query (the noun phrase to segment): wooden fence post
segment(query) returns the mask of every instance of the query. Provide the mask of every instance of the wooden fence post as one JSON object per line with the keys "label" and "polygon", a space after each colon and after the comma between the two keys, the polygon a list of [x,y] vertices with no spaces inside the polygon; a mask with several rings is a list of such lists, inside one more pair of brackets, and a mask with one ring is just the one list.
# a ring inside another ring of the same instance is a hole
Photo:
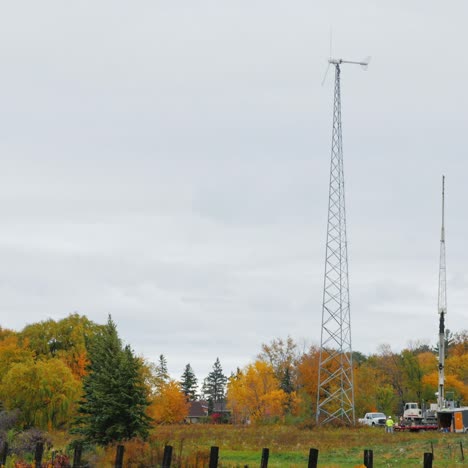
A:
{"label": "wooden fence post", "polygon": [[462,441],[460,441],[460,446],[461,456],[461,460],[464,461],[464,453],[463,448]]}
{"label": "wooden fence post", "polygon": [[6,465],[6,462],[8,453],[8,449],[9,447],[7,442],[5,440],[2,445],[2,448],[0,452],[0,466]]}
{"label": "wooden fence post", "polygon": [[210,457],[209,464],[209,468],[216,468],[218,467],[219,451],[219,447],[215,446],[212,446],[210,450]]}
{"label": "wooden fence post", "polygon": [[166,445],[164,449],[163,460],[162,464],[162,468],[170,468],[172,459],[172,453],[173,447],[169,445]]}
{"label": "wooden fence post", "polygon": [[124,454],[125,447],[122,445],[117,445],[116,452],[115,464],[115,468],[123,468],[123,464]]}
{"label": "wooden fence post", "polygon": [[82,446],[82,444],[81,443],[77,443],[75,446],[74,451],[73,464],[73,468],[80,468],[81,466]]}
{"label": "wooden fence post", "polygon": [[365,449],[364,452],[364,461],[363,463],[366,468],[373,468],[373,451],[368,449]]}
{"label": "wooden fence post", "polygon": [[423,468],[432,468],[433,460],[433,458],[432,453],[428,452],[426,452],[425,454],[424,452],[423,464]]}
{"label": "wooden fence post", "polygon": [[317,468],[318,462],[318,453],[319,453],[318,449],[312,448],[311,448],[309,452],[309,455],[308,468]]}
{"label": "wooden fence post", "polygon": [[262,455],[260,468],[267,468],[268,464],[269,454],[269,449],[267,448],[263,448],[262,451]]}
{"label": "wooden fence post", "polygon": [[40,467],[42,464],[42,460],[44,449],[44,445],[42,442],[38,442],[36,445],[34,460],[35,460],[35,465],[36,467]]}

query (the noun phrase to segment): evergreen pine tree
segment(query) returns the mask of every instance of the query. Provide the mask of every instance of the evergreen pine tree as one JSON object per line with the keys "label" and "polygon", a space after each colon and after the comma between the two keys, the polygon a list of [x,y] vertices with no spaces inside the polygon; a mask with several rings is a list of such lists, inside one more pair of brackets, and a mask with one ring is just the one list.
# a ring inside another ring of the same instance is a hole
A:
{"label": "evergreen pine tree", "polygon": [[227,378],[224,374],[218,357],[213,365],[213,369],[208,375],[204,382],[204,394],[208,401],[217,402],[224,401]]}
{"label": "evergreen pine tree", "polygon": [[198,382],[194,372],[189,362],[185,368],[184,372],[181,377],[180,385],[183,392],[186,396],[189,401],[193,401],[197,399],[197,388]]}
{"label": "evergreen pine tree", "polygon": [[90,362],[83,384],[84,393],[79,405],[78,411],[79,415],[74,422],[72,432],[81,434],[87,442],[93,443],[104,446],[113,443],[131,439],[136,436],[146,438],[151,420],[146,414],[148,403],[141,370],[141,361],[135,357],[130,347],[123,348],[114,323],[109,315],[108,324],[95,336],[88,343],[88,354]]}
{"label": "evergreen pine tree", "polygon": [[157,389],[160,389],[163,385],[168,383],[170,379],[167,366],[167,360],[163,354],[159,355],[159,360],[155,367],[155,385]]}
{"label": "evergreen pine tree", "polygon": [[280,382],[280,387],[285,393],[290,394],[294,391],[294,387],[291,376],[291,372],[289,367],[286,367],[283,372],[283,375]]}

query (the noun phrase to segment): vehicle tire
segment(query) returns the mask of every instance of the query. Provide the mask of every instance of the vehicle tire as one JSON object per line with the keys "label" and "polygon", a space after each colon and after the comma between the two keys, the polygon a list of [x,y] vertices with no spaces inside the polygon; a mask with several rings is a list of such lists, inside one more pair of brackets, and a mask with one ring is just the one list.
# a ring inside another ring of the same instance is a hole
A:
{"label": "vehicle tire", "polygon": [[372,422],[372,426],[375,426],[375,424],[376,423]]}

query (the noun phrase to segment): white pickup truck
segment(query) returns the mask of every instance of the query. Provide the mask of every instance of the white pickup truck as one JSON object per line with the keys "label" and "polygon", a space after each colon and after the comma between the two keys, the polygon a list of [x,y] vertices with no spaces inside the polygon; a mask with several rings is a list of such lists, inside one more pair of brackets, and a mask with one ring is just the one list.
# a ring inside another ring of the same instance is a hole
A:
{"label": "white pickup truck", "polygon": [[386,416],[384,413],[378,412],[370,412],[365,414],[364,418],[357,419],[359,420],[357,421],[361,424],[372,426],[385,426],[386,420]]}

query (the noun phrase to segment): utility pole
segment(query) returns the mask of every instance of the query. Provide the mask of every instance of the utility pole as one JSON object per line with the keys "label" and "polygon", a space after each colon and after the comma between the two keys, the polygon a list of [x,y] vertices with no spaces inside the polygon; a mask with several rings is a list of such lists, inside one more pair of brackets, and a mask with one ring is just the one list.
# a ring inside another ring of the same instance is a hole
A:
{"label": "utility pole", "polygon": [[335,74],[333,120],[329,190],[328,215],[322,314],[321,341],[319,363],[316,420],[317,424],[324,424],[338,419],[349,425],[355,424],[353,371],[351,337],[351,328],[346,224],[341,113],[340,64],[357,64],[366,68],[369,61],[357,62],[329,58],[328,66],[335,66]]}

